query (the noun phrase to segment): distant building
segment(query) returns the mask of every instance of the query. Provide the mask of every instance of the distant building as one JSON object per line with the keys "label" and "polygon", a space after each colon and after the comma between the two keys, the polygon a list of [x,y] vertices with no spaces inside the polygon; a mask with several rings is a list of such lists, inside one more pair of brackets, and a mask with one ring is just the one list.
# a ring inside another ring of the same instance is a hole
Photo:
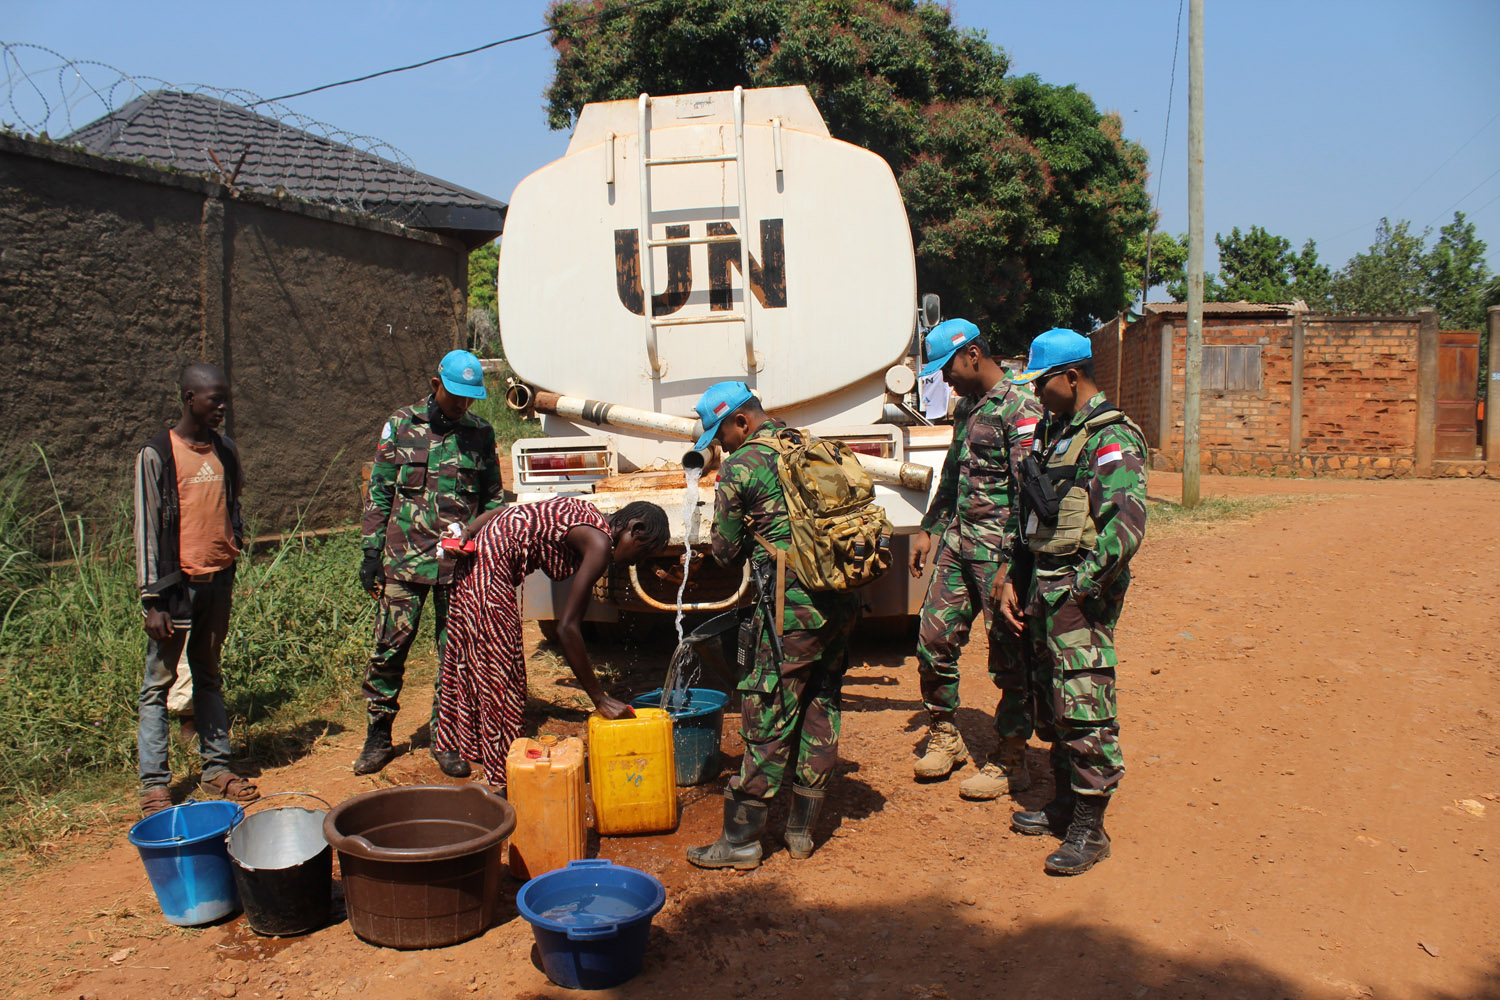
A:
{"label": "distant building", "polygon": [[[1312,313],[1300,305],[1236,303],[1204,303],[1199,463],[1205,472],[1368,477],[1484,474],[1477,409],[1477,333],[1438,330],[1435,313],[1427,311],[1414,316],[1367,316]],[[1182,467],[1186,353],[1186,304],[1151,302],[1134,322],[1111,321],[1091,334],[1099,385],[1143,428],[1157,469],[1178,470]]]}
{"label": "distant building", "polygon": [[7,445],[19,451],[34,441],[46,449],[68,513],[108,518],[125,492],[133,450],[180,411],[174,378],[184,364],[203,359],[223,366],[235,389],[228,430],[241,444],[248,476],[247,511],[266,531],[333,524],[354,514],[359,466],[371,454],[380,423],[392,409],[419,399],[440,355],[466,339],[467,252],[499,236],[505,204],[346,145],[198,94],[151,93],[53,143],[0,133],[0,339],[12,379],[0,407]]}

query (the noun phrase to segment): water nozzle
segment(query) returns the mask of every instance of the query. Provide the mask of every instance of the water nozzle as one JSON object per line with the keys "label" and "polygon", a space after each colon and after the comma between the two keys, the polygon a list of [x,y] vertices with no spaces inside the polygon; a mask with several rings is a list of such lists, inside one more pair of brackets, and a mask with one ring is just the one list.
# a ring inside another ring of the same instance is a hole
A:
{"label": "water nozzle", "polygon": [[684,470],[704,470],[712,458],[710,449],[692,449],[685,453],[680,461]]}
{"label": "water nozzle", "polygon": [[507,407],[516,411],[524,411],[530,408],[533,396],[531,388],[520,380],[511,380],[507,387],[504,396],[504,401]]}

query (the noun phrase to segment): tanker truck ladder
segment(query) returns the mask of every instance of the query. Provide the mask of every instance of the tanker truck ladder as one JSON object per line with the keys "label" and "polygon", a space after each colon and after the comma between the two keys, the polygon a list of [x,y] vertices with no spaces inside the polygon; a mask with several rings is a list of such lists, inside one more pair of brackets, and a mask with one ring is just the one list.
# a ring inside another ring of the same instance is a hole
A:
{"label": "tanker truck ladder", "polygon": [[[651,96],[641,93],[638,100],[638,150],[641,216],[640,270],[644,292],[643,307],[648,355],[652,377],[659,378],[666,372],[658,356],[657,331],[661,327],[730,322],[743,322],[746,374],[753,373],[759,367],[755,357],[751,309],[749,245],[749,220],[745,163],[744,95],[742,87],[736,86],[733,92],[735,148],[733,153],[652,158],[649,154],[649,116]],[[652,239],[651,218],[650,172],[652,168],[707,163],[735,163],[738,188],[738,234]],[[656,318],[653,304],[654,292],[652,254],[653,248],[702,244],[720,244],[738,241],[740,249],[740,272],[742,283],[741,310],[699,316]],[[778,144],[777,169],[781,168]],[[777,127],[776,136],[779,144],[780,131]]]}

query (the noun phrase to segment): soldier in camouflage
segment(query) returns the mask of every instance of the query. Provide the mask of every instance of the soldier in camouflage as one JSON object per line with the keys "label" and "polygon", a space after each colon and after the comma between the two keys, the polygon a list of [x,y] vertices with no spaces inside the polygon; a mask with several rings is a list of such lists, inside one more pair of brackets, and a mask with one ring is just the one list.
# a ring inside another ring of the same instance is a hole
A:
{"label": "soldier in camouflage", "polygon": [[988,350],[978,328],[964,319],[950,319],[933,327],[927,336],[924,375],[941,370],[944,380],[962,396],[954,417],[953,436],[937,491],[918,532],[911,540],[910,572],[920,577],[931,552],[934,536],[939,540],[921,616],[917,651],[922,694],[930,722],[926,753],[914,765],[917,779],[943,779],[968,759],[968,751],[953,719],[960,705],[958,656],[976,616],[982,610],[989,637],[989,673],[1001,694],[996,713],[997,745],[977,772],[960,784],[961,797],[985,801],[1029,787],[1024,751],[1031,727],[1025,648],[1018,638],[999,626],[993,608],[1017,526],[1014,498],[1015,468],[1029,450],[1042,409],[1028,386],[1012,384]]}
{"label": "soldier in camouflage", "polygon": [[1012,550],[1009,573],[1002,585],[999,610],[1006,624],[1032,646],[1037,735],[1049,743],[1057,785],[1054,799],[1041,809],[1014,813],[1011,829],[1026,835],[1053,833],[1064,841],[1044,862],[1048,872],[1077,875],[1110,855],[1110,840],[1103,826],[1104,812],[1123,774],[1115,689],[1116,661],[1113,638],[1130,580],[1129,563],[1144,538],[1146,443],[1137,426],[1107,402],[1094,382],[1090,340],[1070,330],[1051,330],[1034,340],[1028,367],[1017,379],[1032,382],[1050,417],[1034,441],[1033,452],[1023,466],[1022,528]]}
{"label": "soldier in camouflage", "polygon": [[[373,649],[364,684],[369,720],[365,744],[352,769],[358,774],[378,773],[396,754],[391,737],[407,657],[428,594],[433,598],[438,662],[442,661],[450,587],[454,581],[454,558],[440,547],[439,538],[450,523],[464,523],[501,503],[501,485],[494,433],[486,421],[467,412],[473,400],[486,398],[480,361],[468,351],[452,351],[443,358],[427,399],[397,411],[383,426],[370,479],[369,495],[362,521],[361,586],[380,602]],[[469,774],[469,764],[455,753],[433,751],[444,773],[458,778]],[[438,717],[435,693],[431,719],[432,736],[436,744]]]}
{"label": "soldier in camouflage", "polygon": [[[731,778],[726,788],[723,833],[716,843],[687,850],[688,861],[699,867],[751,869],[759,865],[769,804],[791,774],[793,796],[785,837],[791,857],[804,860],[813,853],[812,831],[838,758],[842,683],[856,607],[854,594],[808,591],[788,569],[781,598],[784,608],[780,622],[773,622],[776,595],[766,595],[757,610],[747,674],[738,686],[742,699],[742,733],[746,746],[741,773]],[[774,564],[761,542],[786,550],[791,538],[787,504],[777,470],[778,452],[762,442],[785,425],[768,417],[742,381],[713,385],[696,406],[706,428],[699,448],[717,438],[728,457],[719,471],[710,546],[717,562],[727,565],[748,558],[763,578],[775,580]],[[781,632],[779,658],[773,629]]]}

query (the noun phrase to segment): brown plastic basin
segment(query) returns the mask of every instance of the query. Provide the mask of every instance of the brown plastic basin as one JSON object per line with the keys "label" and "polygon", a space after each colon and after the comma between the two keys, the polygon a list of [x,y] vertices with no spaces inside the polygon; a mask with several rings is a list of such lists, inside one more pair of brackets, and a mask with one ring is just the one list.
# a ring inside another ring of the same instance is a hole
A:
{"label": "brown plastic basin", "polygon": [[502,846],[516,824],[513,806],[484,786],[473,783],[459,786],[427,785],[382,788],[349,798],[330,811],[324,822],[324,836],[338,853],[348,916],[353,932],[370,943],[400,949],[430,948],[459,943],[483,933],[492,923],[500,890]]}

